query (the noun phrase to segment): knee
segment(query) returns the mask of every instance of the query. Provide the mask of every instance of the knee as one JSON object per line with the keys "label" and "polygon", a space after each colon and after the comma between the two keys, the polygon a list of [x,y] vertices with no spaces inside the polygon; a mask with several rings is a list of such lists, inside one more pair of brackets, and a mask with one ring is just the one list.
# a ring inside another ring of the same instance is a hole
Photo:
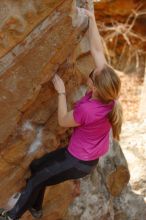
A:
{"label": "knee", "polygon": [[30,163],[29,168],[30,169],[32,173],[36,171],[38,166],[37,165],[37,160],[36,159],[34,160]]}

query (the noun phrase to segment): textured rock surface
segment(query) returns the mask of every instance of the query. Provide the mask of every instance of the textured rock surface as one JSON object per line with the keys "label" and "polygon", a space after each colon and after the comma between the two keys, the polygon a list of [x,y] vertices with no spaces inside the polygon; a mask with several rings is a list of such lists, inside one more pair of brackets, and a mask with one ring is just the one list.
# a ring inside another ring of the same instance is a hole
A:
{"label": "textured rock surface", "polygon": [[[68,143],[71,130],[59,127],[57,119],[57,94],[50,80],[53,75],[57,70],[63,79],[66,85],[68,104],[69,110],[74,101],[80,97],[85,89],[79,86],[83,84],[85,77],[76,70],[75,65],[76,57],[74,52],[77,46],[79,52],[81,49],[80,42],[87,28],[87,19],[83,20],[77,30],[75,26],[74,21],[80,22],[80,19],[72,12],[73,6],[73,1],[20,1],[22,2],[8,0],[1,3],[1,31],[2,37],[0,45],[1,49],[0,70],[0,117],[1,121],[0,126],[0,157],[1,161],[0,170],[1,181],[0,186],[0,206],[8,208],[14,205],[16,193],[20,191],[25,185],[25,179],[30,175],[28,166],[33,159],[39,157],[45,153],[62,146]],[[61,218],[68,205],[72,201],[76,194],[75,186],[73,181],[68,181],[58,186],[51,187],[46,191],[45,204],[45,215],[44,219],[57,219]],[[28,218],[28,213],[26,213],[23,218]],[[83,53],[88,49],[83,47]],[[61,199],[62,195],[64,199],[63,204]]]}
{"label": "textured rock surface", "polygon": [[[33,159],[41,156],[47,152],[67,144],[72,131],[71,129],[63,128],[59,127],[57,119],[57,94],[50,80],[56,70],[65,83],[67,93],[68,111],[72,108],[74,102],[84,94],[86,88],[85,84],[87,75],[94,65],[93,61],[90,55],[88,40],[84,34],[87,29],[87,19],[76,15],[72,9],[75,5],[75,1],[64,0],[60,1],[47,0],[39,1],[28,0],[18,1],[7,0],[0,2],[0,70],[0,160],[0,175],[1,179],[0,186],[0,205],[7,208],[13,206],[17,198],[17,194],[25,185],[25,179],[30,175],[28,166]],[[127,164],[119,147],[119,152],[115,157],[112,151],[109,151],[110,156],[104,158],[100,161],[100,165],[92,176],[84,179],[88,181],[81,182],[81,192],[83,183],[83,187],[90,195],[90,189],[88,185],[93,186],[93,191],[96,191],[92,201],[89,196],[87,201],[90,205],[93,212],[101,219],[108,219],[110,201],[107,205],[107,198],[117,195],[122,191],[129,179],[129,174]],[[67,181],[58,185],[50,187],[46,190],[44,202],[44,219],[59,220],[64,216],[68,206],[80,192],[79,187],[79,181]],[[101,189],[100,199],[102,200],[103,209],[96,213],[97,205],[96,200],[99,195],[94,184]],[[88,218],[90,211],[84,198],[84,203],[83,207],[87,210],[83,214],[82,219],[94,219],[94,213]],[[115,200],[111,200],[120,211],[121,215],[125,216],[120,205],[123,204],[126,208],[126,203],[121,203]],[[26,212],[22,219],[31,219],[30,213]],[[124,196],[119,197],[121,202],[125,199],[127,194],[123,190]],[[84,6],[84,1],[77,1],[78,6]],[[111,208],[112,215],[117,215],[115,211]],[[120,179],[119,184],[115,184],[117,179]],[[74,214],[66,220],[74,218]],[[121,155],[120,161],[117,155]],[[77,29],[76,24],[80,24]],[[141,203],[143,208],[143,203],[141,198]],[[81,217],[81,213],[76,215]],[[117,219],[121,219],[118,215]],[[104,168],[108,169],[109,173]],[[124,217],[120,220],[125,220]]]}

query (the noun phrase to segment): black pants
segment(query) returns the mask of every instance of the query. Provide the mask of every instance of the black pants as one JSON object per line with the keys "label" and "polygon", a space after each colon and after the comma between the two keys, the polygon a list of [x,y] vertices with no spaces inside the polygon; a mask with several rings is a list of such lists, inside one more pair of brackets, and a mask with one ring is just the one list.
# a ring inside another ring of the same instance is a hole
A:
{"label": "black pants", "polygon": [[98,159],[90,161],[86,161],[80,160],[73,156],[68,152],[67,147],[63,147],[55,150],[46,154],[42,157],[38,159],[32,161],[32,162],[29,167],[30,167],[31,173],[31,177],[27,179],[26,187],[23,189],[19,198],[15,205],[12,209],[8,211],[9,216],[13,219],[16,219],[21,217],[26,210],[30,207],[32,207],[38,210],[42,208],[43,200],[46,186],[57,184],[70,179],[76,179],[81,178],[89,174],[94,168],[98,162]]}

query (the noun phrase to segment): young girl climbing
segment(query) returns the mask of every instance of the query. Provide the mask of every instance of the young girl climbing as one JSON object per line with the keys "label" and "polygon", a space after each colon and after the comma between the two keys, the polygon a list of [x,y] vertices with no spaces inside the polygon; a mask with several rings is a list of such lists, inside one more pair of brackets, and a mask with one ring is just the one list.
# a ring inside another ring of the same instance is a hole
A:
{"label": "young girl climbing", "polygon": [[68,145],[64,147],[60,148],[46,154],[42,157],[33,161],[30,165],[31,177],[27,179],[26,187],[22,190],[19,199],[11,210],[6,210],[2,208],[0,211],[0,220],[18,219],[23,215],[25,211],[29,210],[32,215],[37,218],[41,218],[42,214],[43,214],[42,209],[43,200],[46,187],[52,185],[60,183],[66,180],[81,178],[89,174],[96,166],[99,160],[99,158],[107,153],[109,148],[109,134],[112,127],[113,137],[119,140],[119,136],[121,131],[122,119],[122,109],[118,100],[120,91],[121,83],[119,76],[115,72],[113,68],[107,64],[104,54],[103,48],[100,36],[98,31],[94,14],[85,8],[84,13],[89,19],[89,27],[88,34],[90,46],[90,50],[94,60],[96,68],[92,70],[87,79],[87,86],[88,88],[84,96],[76,102],[74,107],[71,111],[67,111],[66,95],[65,86],[63,81],[56,73],[52,81],[52,82],[58,94],[58,122],[60,126],[67,127],[74,127],[72,135]]}

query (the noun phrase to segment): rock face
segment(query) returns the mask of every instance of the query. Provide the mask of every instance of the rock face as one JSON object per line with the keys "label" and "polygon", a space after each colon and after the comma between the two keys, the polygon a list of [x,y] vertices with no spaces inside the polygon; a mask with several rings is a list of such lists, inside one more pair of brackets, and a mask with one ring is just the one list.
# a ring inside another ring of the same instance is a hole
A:
{"label": "rock face", "polygon": [[[87,19],[83,20],[78,28],[75,27],[75,20],[78,24],[80,20],[73,11],[74,5],[72,1],[20,1],[22,2],[8,0],[1,3],[1,24],[0,28],[1,32],[1,41],[0,45],[1,49],[0,72],[0,117],[1,121],[0,126],[0,157],[1,161],[0,170],[1,181],[0,186],[0,190],[1,196],[0,201],[0,205],[7,208],[12,205],[15,196],[26,184],[25,180],[30,174],[28,166],[33,159],[41,156],[47,152],[49,152],[68,143],[68,138],[70,134],[71,130],[65,128],[59,127],[57,119],[57,102],[58,96],[50,80],[56,70],[65,82],[69,109],[76,99],[82,95],[85,88],[80,86],[84,83],[85,76],[76,71],[75,64],[76,58],[74,52],[78,45],[78,51],[81,51],[79,44],[87,28]],[[49,204],[45,211],[44,218],[56,219],[61,217],[68,206],[75,196],[75,193],[73,181],[69,181],[58,186],[50,187],[46,193],[45,203]],[[66,196],[65,201],[60,204],[60,198]],[[25,213],[24,219],[29,214]],[[83,53],[87,50],[83,48]],[[57,205],[55,201],[58,201]]]}
{"label": "rock face", "polygon": [[[0,16],[1,20],[0,27],[0,117],[1,121],[0,126],[0,175],[1,179],[0,186],[0,207],[11,208],[17,200],[17,193],[26,185],[26,179],[30,174],[28,167],[32,160],[40,157],[44,154],[62,146],[67,145],[72,131],[71,129],[59,127],[57,119],[57,94],[50,80],[56,71],[61,76],[65,83],[67,93],[68,111],[72,108],[74,102],[84,94],[86,87],[86,78],[88,73],[95,66],[89,52],[89,45],[85,34],[88,27],[87,18],[83,18],[75,13],[74,8],[76,2],[67,0],[57,1],[50,0],[36,1],[30,0],[16,1],[9,0],[0,2]],[[99,184],[101,191],[103,186],[105,194],[102,198],[105,209],[94,218],[92,215],[87,219],[108,219],[109,212],[106,198],[114,196],[120,196],[120,194],[125,187],[129,180],[129,171],[123,154],[118,146],[119,153],[115,156],[113,151],[110,151],[111,157],[102,158],[99,164],[98,170],[95,171],[95,185]],[[78,190],[78,181],[66,181],[58,185],[49,187],[46,191],[44,202],[44,219],[58,220],[62,219],[69,205],[79,193]],[[121,200],[126,197],[126,190],[124,196],[119,197],[119,206],[115,206],[120,210]],[[31,219],[30,213],[26,212],[22,219]],[[84,1],[77,1],[77,6],[84,6]],[[81,219],[86,219],[86,211]],[[74,213],[71,218],[70,214],[68,219],[74,219]],[[88,176],[84,184],[88,184]],[[100,183],[96,176],[101,177]],[[117,160],[120,154],[122,159]],[[121,217],[121,220],[125,220],[127,218]],[[144,203],[141,201],[142,207]]]}

